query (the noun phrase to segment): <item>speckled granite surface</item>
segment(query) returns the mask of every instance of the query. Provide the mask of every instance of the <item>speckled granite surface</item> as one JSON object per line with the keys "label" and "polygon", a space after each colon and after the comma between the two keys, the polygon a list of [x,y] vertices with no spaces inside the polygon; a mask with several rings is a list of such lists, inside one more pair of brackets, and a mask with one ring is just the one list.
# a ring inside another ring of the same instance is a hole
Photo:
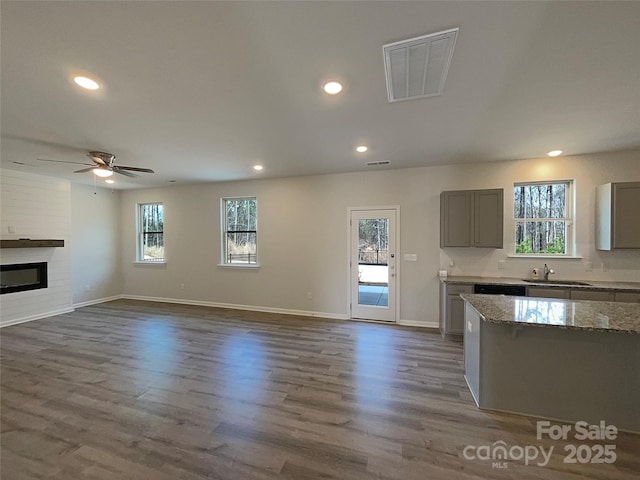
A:
{"label": "speckled granite surface", "polygon": [[522,324],[542,327],[629,333],[640,333],[640,304],[630,303],[575,300],[551,299],[497,295],[461,294],[460,296],[475,309],[483,320],[495,323]]}
{"label": "speckled granite surface", "polygon": [[479,276],[449,276],[440,280],[448,284],[473,284],[480,283],[484,284],[505,285],[542,286],[552,288],[565,288],[595,290],[605,290],[609,291],[620,290],[637,293],[640,293],[640,283],[626,282],[609,282],[585,280],[590,285],[573,285],[553,284],[542,282],[528,282],[521,279],[515,278],[487,277]]}

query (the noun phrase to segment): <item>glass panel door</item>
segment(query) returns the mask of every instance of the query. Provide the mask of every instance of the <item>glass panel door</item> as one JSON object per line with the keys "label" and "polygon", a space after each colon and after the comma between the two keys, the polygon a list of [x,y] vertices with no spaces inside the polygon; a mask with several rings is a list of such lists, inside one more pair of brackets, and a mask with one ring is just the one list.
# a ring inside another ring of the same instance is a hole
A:
{"label": "glass panel door", "polygon": [[351,216],[351,318],[357,318],[388,321],[396,321],[395,302],[396,277],[395,246],[395,232],[396,210],[352,210]]}

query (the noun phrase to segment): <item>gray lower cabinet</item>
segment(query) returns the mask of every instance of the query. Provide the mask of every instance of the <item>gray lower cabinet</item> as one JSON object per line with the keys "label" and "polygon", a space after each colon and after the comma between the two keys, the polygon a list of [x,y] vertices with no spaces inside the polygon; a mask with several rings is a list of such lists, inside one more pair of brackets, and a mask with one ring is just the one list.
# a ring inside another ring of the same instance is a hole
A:
{"label": "gray lower cabinet", "polygon": [[579,289],[572,289],[570,292],[570,298],[573,300],[582,300],[605,301],[614,301],[614,292],[608,291],[602,291]]}
{"label": "gray lower cabinet", "polygon": [[440,226],[441,230],[440,241],[440,247],[470,247],[503,248],[503,189],[488,189],[482,190],[447,191],[441,192],[440,205]]}
{"label": "gray lower cabinet", "polygon": [[456,284],[448,285],[441,282],[440,289],[441,296],[440,303],[440,329],[443,337],[450,336],[461,336],[464,332],[464,315],[465,303],[459,295],[461,293],[473,293],[473,285],[469,284]]}
{"label": "gray lower cabinet", "polygon": [[623,292],[617,291],[619,292],[615,292],[614,297],[616,302],[639,303],[640,303],[640,293],[628,292]]}
{"label": "gray lower cabinet", "polygon": [[626,249],[640,249],[640,221],[638,221],[638,208],[640,204],[640,182],[623,182],[619,183],[610,183],[596,187],[596,249],[601,250]]}
{"label": "gray lower cabinet", "polygon": [[534,287],[527,287],[527,296],[532,297],[555,298],[566,299],[570,298],[570,289],[560,288]]}
{"label": "gray lower cabinet", "polygon": [[[463,293],[474,293],[474,284],[455,284],[440,282],[440,330],[443,337],[452,336],[460,336],[464,334],[465,320],[465,303],[459,295]],[[608,301],[640,303],[640,292],[592,290],[581,288],[568,288],[548,287],[528,286],[527,291],[527,297],[552,298],[578,300]]]}

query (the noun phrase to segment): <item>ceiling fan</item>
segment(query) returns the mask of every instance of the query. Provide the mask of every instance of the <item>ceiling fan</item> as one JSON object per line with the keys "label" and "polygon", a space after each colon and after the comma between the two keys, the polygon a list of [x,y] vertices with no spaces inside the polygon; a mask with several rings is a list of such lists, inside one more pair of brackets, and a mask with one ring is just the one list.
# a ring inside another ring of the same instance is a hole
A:
{"label": "ceiling fan", "polygon": [[107,177],[115,173],[130,177],[137,177],[137,175],[131,172],[155,173],[152,169],[126,166],[119,166],[114,164],[116,156],[110,153],[97,151],[90,151],[87,156],[95,163],[93,164],[60,160],[42,159],[36,159],[42,161],[61,163],[66,163],[82,165],[86,165],[90,166],[73,172],[76,173],[83,173],[91,171],[98,176]]}

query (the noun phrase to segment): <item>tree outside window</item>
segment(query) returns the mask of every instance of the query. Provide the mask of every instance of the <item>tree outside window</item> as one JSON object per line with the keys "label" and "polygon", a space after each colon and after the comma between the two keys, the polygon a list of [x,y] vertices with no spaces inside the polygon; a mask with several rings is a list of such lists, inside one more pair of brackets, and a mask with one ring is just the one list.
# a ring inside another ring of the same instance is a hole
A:
{"label": "tree outside window", "polygon": [[164,245],[164,212],[162,203],[150,203],[148,204],[140,204],[138,214],[138,243],[138,261],[151,262],[162,262],[165,260]]}
{"label": "tree outside window", "polygon": [[571,182],[549,182],[547,183],[523,183],[515,184],[514,189],[515,245],[515,254],[571,255],[571,226],[572,222],[570,210],[570,192]]}
{"label": "tree outside window", "polygon": [[222,200],[222,213],[223,223],[222,242],[223,246],[222,263],[228,265],[257,265],[257,201],[255,197],[245,197],[243,198],[227,198]]}

